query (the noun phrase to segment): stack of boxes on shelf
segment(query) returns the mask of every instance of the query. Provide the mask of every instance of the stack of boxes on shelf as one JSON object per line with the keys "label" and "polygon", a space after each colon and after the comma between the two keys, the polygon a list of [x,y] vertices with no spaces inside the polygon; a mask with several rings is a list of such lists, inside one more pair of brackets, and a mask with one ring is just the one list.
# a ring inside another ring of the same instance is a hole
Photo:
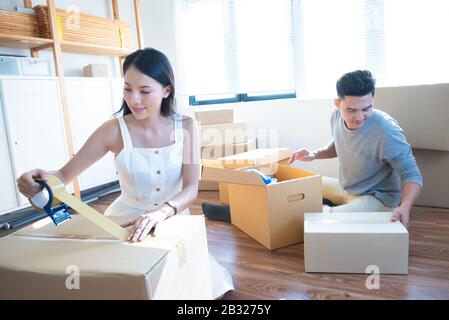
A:
{"label": "stack of boxes on shelf", "polygon": [[[203,111],[199,111],[195,112],[195,118],[199,124],[200,134],[200,156],[201,160],[218,159],[224,157],[229,156],[256,149],[256,139],[248,136],[246,121],[234,121],[234,111],[231,109],[219,109],[221,110]],[[214,191],[219,190],[219,183],[215,182],[200,180],[199,190],[204,191]]]}
{"label": "stack of boxes on shelf", "polygon": [[[73,12],[62,9],[56,9],[57,17],[57,30],[60,40],[87,43],[106,46],[124,48],[134,48],[132,33],[128,23],[123,21],[95,16],[82,13],[78,15],[76,20],[73,19]],[[36,14],[39,36],[43,38],[51,38],[50,26],[47,6],[38,5],[34,7]]]}

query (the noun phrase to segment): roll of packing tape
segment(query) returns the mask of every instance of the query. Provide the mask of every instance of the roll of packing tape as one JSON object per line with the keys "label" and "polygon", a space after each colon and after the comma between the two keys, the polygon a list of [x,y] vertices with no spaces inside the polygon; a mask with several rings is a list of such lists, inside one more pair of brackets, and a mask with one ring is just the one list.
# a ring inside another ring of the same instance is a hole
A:
{"label": "roll of packing tape", "polygon": [[48,203],[50,199],[50,196],[48,190],[45,189],[40,192],[36,194],[30,199],[29,199],[31,204],[35,207],[41,209],[43,209]]}

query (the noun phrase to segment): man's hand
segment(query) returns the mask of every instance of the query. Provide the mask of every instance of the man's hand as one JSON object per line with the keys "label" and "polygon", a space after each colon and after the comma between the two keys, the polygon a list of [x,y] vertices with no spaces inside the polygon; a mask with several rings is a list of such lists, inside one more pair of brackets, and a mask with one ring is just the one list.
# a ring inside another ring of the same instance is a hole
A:
{"label": "man's hand", "polygon": [[391,221],[395,222],[395,221],[399,220],[405,227],[407,230],[409,227],[410,213],[410,209],[403,206],[399,206],[393,210],[393,215],[392,213]]}
{"label": "man's hand", "polygon": [[289,160],[289,164],[297,160],[309,162],[315,160],[316,155],[315,152],[310,151],[307,149],[299,149],[299,150],[293,153]]}

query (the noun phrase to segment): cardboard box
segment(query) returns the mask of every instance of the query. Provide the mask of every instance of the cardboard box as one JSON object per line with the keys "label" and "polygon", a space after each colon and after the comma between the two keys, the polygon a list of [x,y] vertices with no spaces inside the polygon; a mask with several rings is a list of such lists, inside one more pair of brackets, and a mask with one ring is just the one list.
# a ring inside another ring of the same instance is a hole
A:
{"label": "cardboard box", "polygon": [[227,144],[212,146],[205,146],[201,147],[200,155],[201,159],[215,159],[230,156],[241,153],[250,151],[256,149],[257,142],[255,138],[248,138],[247,142],[235,144]]}
{"label": "cardboard box", "polygon": [[219,189],[219,182],[209,181],[200,180],[199,183],[198,190],[201,191],[218,191]]}
{"label": "cardboard box", "polygon": [[234,113],[233,109],[218,109],[220,110],[200,111],[196,111],[195,114],[195,119],[202,125],[215,124],[226,123],[230,123],[234,122]]}
{"label": "cardboard box", "polygon": [[200,127],[201,147],[206,146],[213,146],[225,144],[236,144],[243,143],[247,142],[247,126],[246,122],[235,122],[231,123],[213,124],[205,125],[201,125]]}
{"label": "cardboard box", "polygon": [[381,274],[408,274],[408,266],[409,236],[406,228],[399,222],[390,222],[392,212],[353,212],[349,213],[306,213],[304,224],[305,239],[304,246],[305,272],[350,273],[373,273],[371,266],[376,266]]}
{"label": "cardboard box", "polygon": [[263,148],[261,149],[255,149],[250,151],[229,156],[217,159],[220,161],[224,168],[231,169],[235,169],[249,167],[255,167],[260,168],[265,167],[269,167],[274,164],[277,164],[279,160],[288,159],[292,153],[290,148]]}
{"label": "cardboard box", "polygon": [[219,185],[219,201],[224,204],[230,204],[229,197],[228,184],[226,183],[220,182]]}
{"label": "cardboard box", "polygon": [[[212,162],[206,160],[202,163],[207,166],[222,168],[235,168],[258,167],[263,172],[270,175],[275,173],[277,164],[282,162],[290,157],[292,151],[288,148],[270,148],[266,149],[254,149],[254,151],[240,154],[236,156],[232,156],[216,159]],[[228,192],[228,187],[226,183],[220,182],[219,185],[219,199],[221,203],[230,204]]]}
{"label": "cardboard box", "polygon": [[83,68],[83,76],[86,77],[109,77],[109,72],[108,65],[106,64],[89,64]]}
{"label": "cardboard box", "polygon": [[231,214],[231,223],[271,250],[303,242],[303,212],[322,212],[321,176],[317,174],[278,163],[275,175],[279,182],[268,185],[265,185],[259,175],[253,172],[238,170],[204,167],[202,174],[204,180],[218,181],[227,183]]}
{"label": "cardboard box", "polygon": [[[177,216],[162,222],[156,230],[156,236],[139,243],[132,244],[116,240],[83,217],[74,215],[71,220],[57,227],[50,223],[36,230],[31,226],[14,234],[0,239],[0,277],[2,281],[0,288],[0,299],[212,299],[211,277],[204,218],[203,216]],[[132,217],[110,217],[119,222],[129,221]],[[79,278],[77,290],[76,271],[78,271]]]}

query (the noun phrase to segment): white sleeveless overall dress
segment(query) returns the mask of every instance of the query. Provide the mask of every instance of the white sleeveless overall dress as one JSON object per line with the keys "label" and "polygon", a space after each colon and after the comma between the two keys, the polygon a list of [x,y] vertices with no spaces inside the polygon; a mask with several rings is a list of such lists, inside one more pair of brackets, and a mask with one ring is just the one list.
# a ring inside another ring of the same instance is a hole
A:
{"label": "white sleeveless overall dress", "polygon": [[[174,143],[165,147],[153,148],[134,148],[132,142],[129,131],[123,117],[118,118],[123,144],[123,148],[114,160],[118,174],[121,194],[105,211],[105,215],[138,215],[158,209],[167,201],[171,200],[182,191],[183,140],[182,115],[174,114]],[[213,297],[217,298],[226,292],[234,289],[231,276],[210,254],[209,256],[212,279]],[[190,210],[186,209],[178,214],[188,214]]]}

